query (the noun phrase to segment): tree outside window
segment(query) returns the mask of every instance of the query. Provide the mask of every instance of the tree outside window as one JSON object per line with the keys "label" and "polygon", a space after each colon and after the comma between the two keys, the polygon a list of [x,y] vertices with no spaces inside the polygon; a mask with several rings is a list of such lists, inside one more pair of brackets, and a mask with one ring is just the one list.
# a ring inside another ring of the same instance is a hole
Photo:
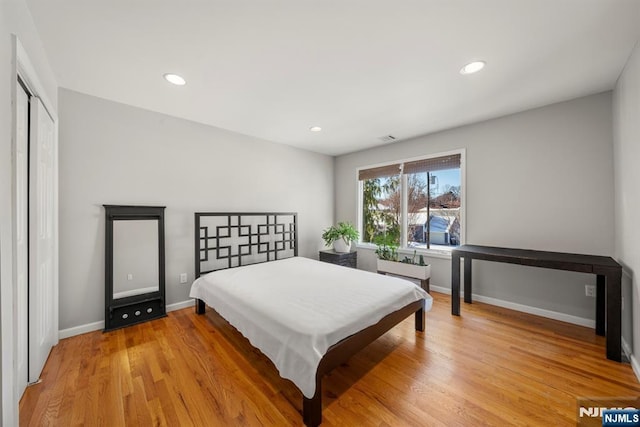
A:
{"label": "tree outside window", "polygon": [[399,204],[400,196],[400,174],[387,177],[380,177],[364,180],[363,185],[363,241],[373,243],[380,244],[385,243],[397,246],[400,246],[400,208]]}

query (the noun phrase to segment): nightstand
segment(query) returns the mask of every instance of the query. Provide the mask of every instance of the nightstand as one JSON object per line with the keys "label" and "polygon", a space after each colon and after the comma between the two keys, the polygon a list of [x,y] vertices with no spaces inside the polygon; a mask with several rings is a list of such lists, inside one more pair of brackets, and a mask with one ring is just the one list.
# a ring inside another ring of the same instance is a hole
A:
{"label": "nightstand", "polygon": [[334,264],[353,268],[357,268],[357,253],[356,251],[344,253],[338,253],[333,250],[323,250],[319,252],[319,260],[323,262],[333,263]]}

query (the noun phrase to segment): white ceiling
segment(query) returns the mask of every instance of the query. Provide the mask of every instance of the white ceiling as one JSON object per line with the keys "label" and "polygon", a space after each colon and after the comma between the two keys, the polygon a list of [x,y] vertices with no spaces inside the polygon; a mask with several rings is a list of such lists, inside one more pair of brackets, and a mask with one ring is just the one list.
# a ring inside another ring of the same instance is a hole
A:
{"label": "white ceiling", "polygon": [[[390,134],[403,139],[611,89],[640,35],[640,0],[134,0],[27,0],[50,62],[61,87],[265,139],[335,156],[384,143],[378,138]],[[487,61],[487,67],[478,74],[463,76],[457,71],[474,58]],[[179,88],[168,83],[161,76],[169,72],[183,75],[188,85]],[[323,127],[323,132],[309,132],[314,124]]]}

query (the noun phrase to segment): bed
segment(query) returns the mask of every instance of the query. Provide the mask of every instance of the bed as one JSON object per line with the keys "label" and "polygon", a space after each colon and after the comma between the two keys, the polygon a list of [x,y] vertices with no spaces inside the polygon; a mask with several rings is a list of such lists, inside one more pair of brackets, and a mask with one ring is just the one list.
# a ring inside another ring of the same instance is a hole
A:
{"label": "bed", "polygon": [[293,213],[195,213],[196,278],[189,295],[196,300],[196,313],[203,314],[207,305],[216,311],[273,362],[282,377],[291,380],[303,393],[303,421],[308,426],[320,425],[322,419],[321,382],[323,376],[413,313],[416,331],[424,331],[425,312],[431,308],[432,298],[420,287],[406,280],[343,267],[297,256],[297,215]]}

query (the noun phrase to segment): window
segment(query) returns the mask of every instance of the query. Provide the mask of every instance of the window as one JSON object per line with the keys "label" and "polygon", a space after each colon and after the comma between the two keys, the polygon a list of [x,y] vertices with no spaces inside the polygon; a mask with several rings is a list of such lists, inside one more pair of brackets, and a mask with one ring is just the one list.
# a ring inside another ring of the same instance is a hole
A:
{"label": "window", "polygon": [[449,251],[462,243],[464,210],[463,201],[463,150],[433,156],[397,162],[380,166],[360,169],[358,173],[360,193],[360,230],[362,243],[385,244],[408,249],[425,249]]}

